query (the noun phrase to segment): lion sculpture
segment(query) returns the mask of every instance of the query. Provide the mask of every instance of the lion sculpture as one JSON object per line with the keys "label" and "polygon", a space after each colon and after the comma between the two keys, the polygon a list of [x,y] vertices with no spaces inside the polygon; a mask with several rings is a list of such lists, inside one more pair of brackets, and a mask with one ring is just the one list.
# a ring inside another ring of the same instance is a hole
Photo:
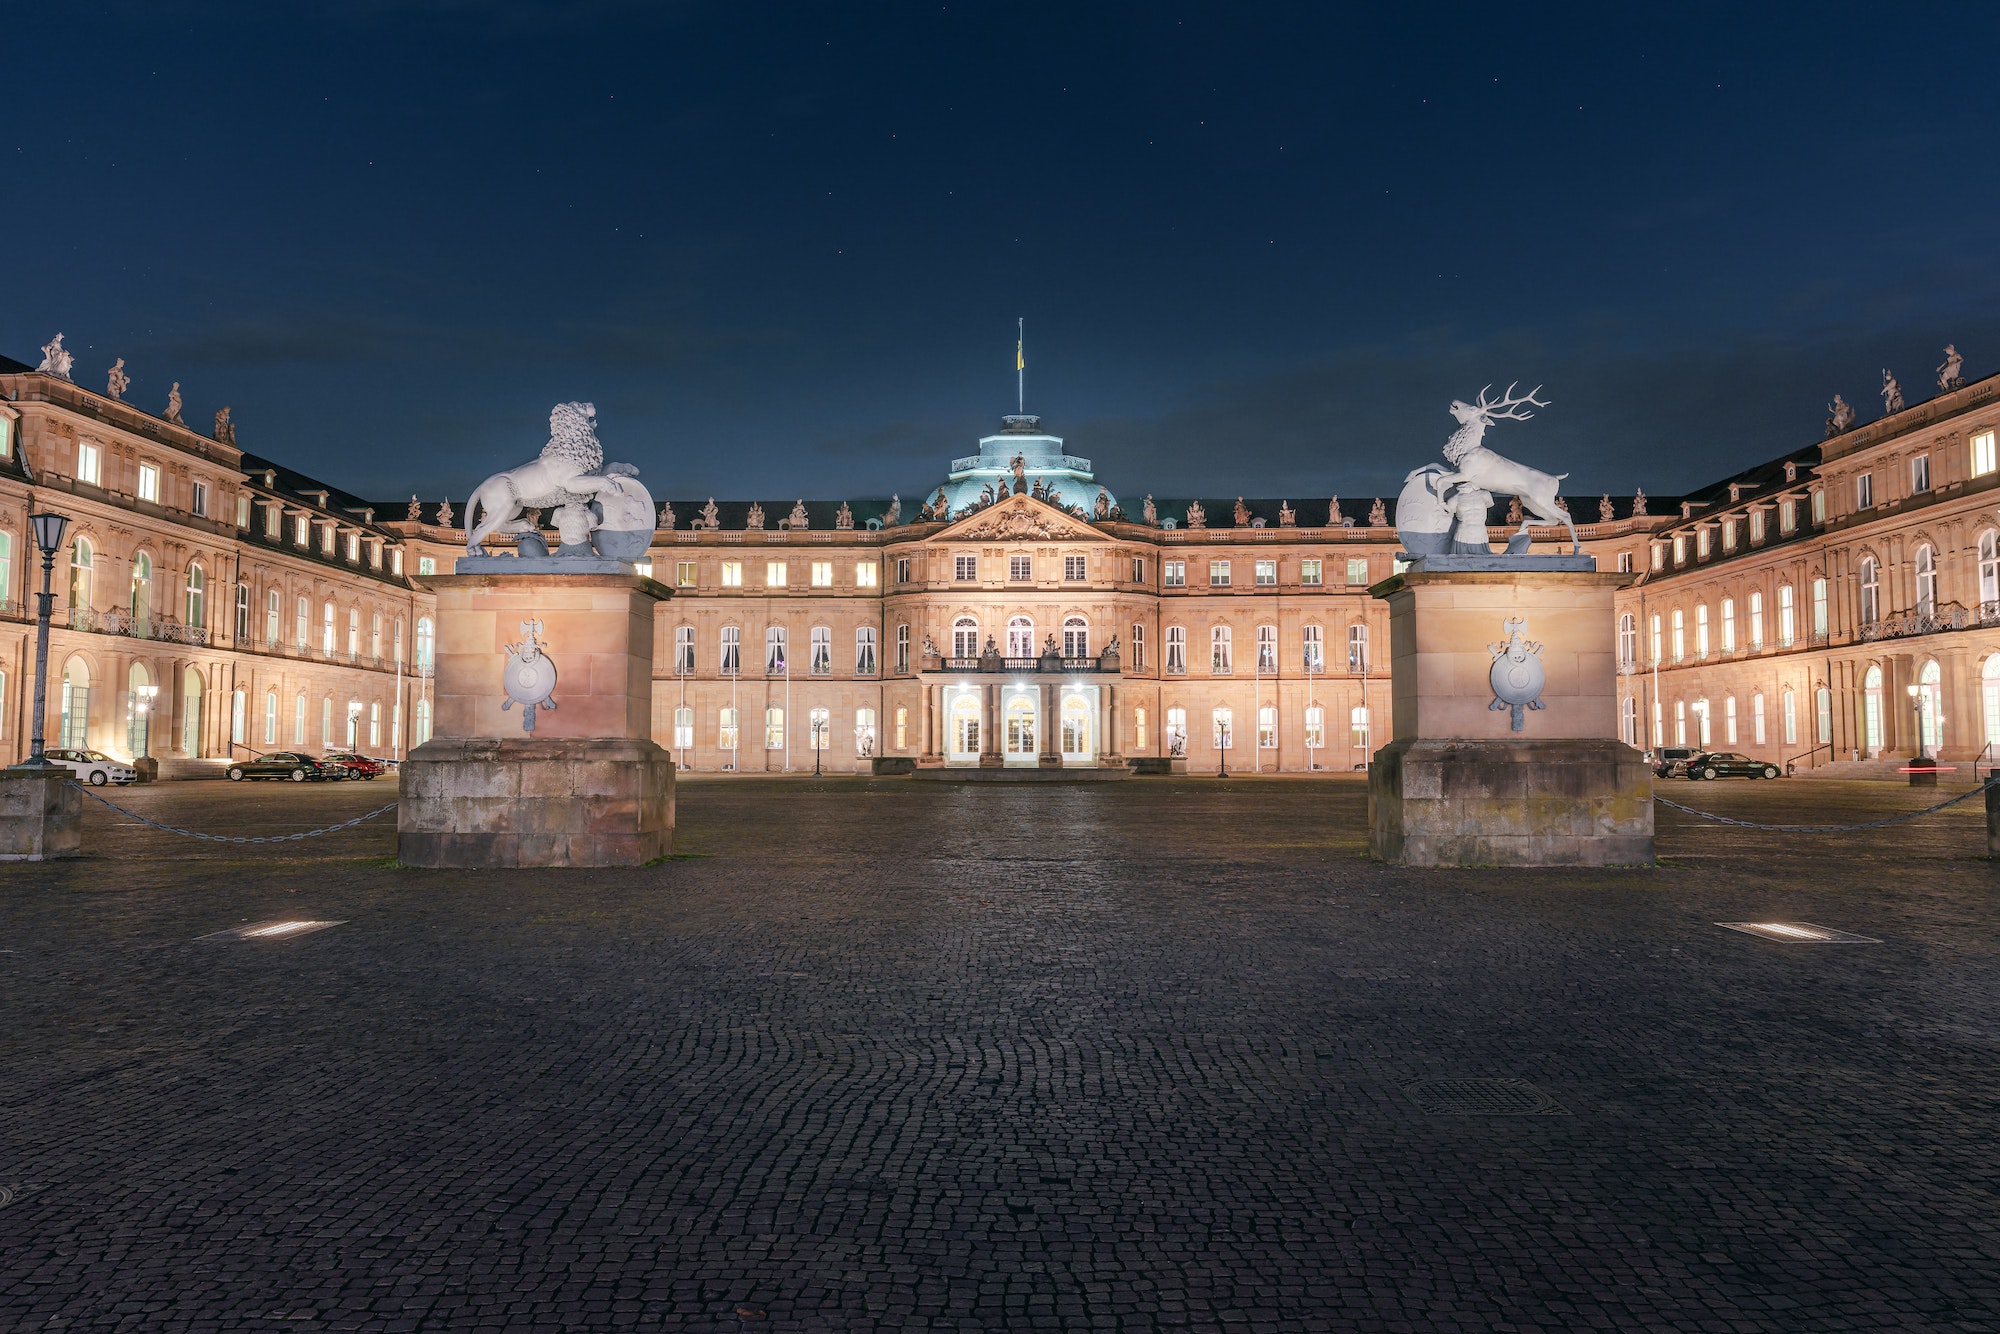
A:
{"label": "lion sculpture", "polygon": [[537,526],[523,515],[530,510],[553,511],[564,541],[558,555],[592,555],[589,541],[577,541],[578,531],[591,535],[601,526],[624,530],[624,511],[643,507],[649,516],[644,526],[648,541],[651,534],[651,501],[632,479],[639,470],[626,463],[605,464],[603,450],[596,436],[594,404],[576,402],[558,404],[550,414],[550,438],[535,461],[492,475],[475,489],[464,508],[468,556],[485,556],[484,540],[497,534],[520,534]]}

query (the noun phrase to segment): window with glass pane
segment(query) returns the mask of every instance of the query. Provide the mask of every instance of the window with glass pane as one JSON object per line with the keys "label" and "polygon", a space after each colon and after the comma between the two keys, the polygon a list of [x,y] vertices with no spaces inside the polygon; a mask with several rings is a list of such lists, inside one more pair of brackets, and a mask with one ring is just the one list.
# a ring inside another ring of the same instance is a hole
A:
{"label": "window with glass pane", "polygon": [[856,567],[856,588],[877,588],[878,565],[874,562],[857,562]]}
{"label": "window with glass pane", "polygon": [[101,485],[101,452],[98,446],[84,442],[79,445],[77,480],[93,485]]}
{"label": "window with glass pane", "polygon": [[1227,750],[1233,748],[1233,710],[1226,706],[1218,706],[1212,712],[1212,745],[1218,750]]}
{"label": "window with glass pane", "polygon": [[1368,563],[1366,557],[1351,557],[1346,560],[1346,583],[1350,586],[1366,586],[1368,582]]}
{"label": "window with glass pane", "polygon": [[1035,643],[1033,621],[1025,616],[1013,616],[1007,623],[1005,656],[1018,659],[1036,656],[1040,650]]}
{"label": "window with glass pane", "polygon": [[1084,581],[1087,577],[1087,557],[1082,555],[1065,555],[1064,560],[1064,579],[1071,582]]}
{"label": "window with glass pane", "polygon": [[695,627],[687,625],[677,626],[675,632],[675,663],[674,670],[677,675],[693,675],[696,670],[695,655],[696,651]]}
{"label": "window with glass pane", "polygon": [[1637,655],[1637,631],[1636,620],[1633,614],[1627,613],[1620,616],[1618,628],[1619,660],[1622,667],[1629,669],[1636,665]]}
{"label": "window with glass pane", "polygon": [[1306,625],[1303,629],[1303,668],[1309,672],[1324,672],[1325,668],[1323,638],[1323,627],[1316,625]]}
{"label": "window with glass pane", "polygon": [[977,557],[973,555],[959,555],[954,557],[954,581],[966,582],[977,581]]}
{"label": "window with glass pane", "polygon": [[855,733],[856,755],[865,758],[875,755],[876,741],[876,714],[873,708],[861,708],[856,710],[855,721]]}
{"label": "window with glass pane", "polygon": [[1227,560],[1210,560],[1209,583],[1211,587],[1228,587],[1231,582],[1231,563]]}
{"label": "window with glass pane", "polygon": [[1787,745],[1796,744],[1797,738],[1796,700],[1794,690],[1786,689],[1781,696],[1782,733],[1784,741]]}
{"label": "window with glass pane", "polygon": [[1705,659],[1709,652],[1709,614],[1707,604],[1699,604],[1696,609],[1695,640],[1695,651],[1698,659]]}
{"label": "window with glass pane", "polygon": [[1259,625],[1256,630],[1256,669],[1261,673],[1274,673],[1277,667],[1277,627],[1270,625]]}
{"label": "window with glass pane", "polygon": [[787,634],[786,627],[778,626],[768,626],[766,634],[766,675],[782,675],[786,673],[788,665],[787,652]]}
{"label": "window with glass pane", "polygon": [[721,586],[726,587],[741,587],[743,583],[743,572],[742,561],[723,561],[721,565]]}
{"label": "window with glass pane", "polygon": [[898,584],[908,584],[911,580],[911,559],[906,558],[898,558],[896,565],[896,580]]}
{"label": "window with glass pane", "polygon": [[767,561],[766,586],[770,588],[781,588],[787,586],[788,570],[787,562],[779,561]]}
{"label": "window with glass pane", "polygon": [[1308,749],[1316,750],[1324,747],[1324,707],[1316,704],[1308,707],[1305,711],[1305,744]]}
{"label": "window with glass pane", "polygon": [[1163,563],[1163,584],[1167,587],[1185,587],[1185,562],[1170,560]]}
{"label": "window with glass pane", "polygon": [[1067,658],[1083,658],[1089,655],[1089,639],[1087,621],[1081,616],[1071,616],[1064,619],[1062,630],[1063,636],[1063,656]]}
{"label": "window with glass pane", "polygon": [[896,628],[896,670],[899,674],[908,672],[910,663],[910,652],[911,642],[909,625],[905,624]]}
{"label": "window with glass pane", "polygon": [[1131,628],[1128,656],[1132,667],[1135,671],[1143,671],[1146,663],[1145,642],[1145,628],[1143,624],[1134,623]]}
{"label": "window with glass pane", "polygon": [[1215,674],[1228,674],[1233,670],[1232,659],[1232,628],[1228,626],[1213,626],[1211,634],[1211,671]]}
{"label": "window with glass pane", "polygon": [[1872,508],[1873,503],[1872,490],[1872,474],[1862,473],[1856,477],[1856,501],[1857,509],[1864,509]]}
{"label": "window with glass pane", "polygon": [[811,565],[810,577],[812,587],[831,587],[833,583],[833,563],[829,561],[813,561]]}
{"label": "window with glass pane", "polygon": [[1132,582],[1139,584],[1144,584],[1146,580],[1146,560],[1142,557],[1131,557]]}
{"label": "window with glass pane", "polygon": [[698,568],[698,562],[692,561],[681,561],[676,563],[676,586],[682,588],[692,588],[697,586]]}
{"label": "window with glass pane", "polygon": [[1913,494],[1930,491],[1930,461],[1927,454],[1920,454],[1911,458],[1911,482]]}
{"label": "window with glass pane", "polygon": [[861,626],[856,629],[856,674],[861,675],[874,675],[877,670],[877,655],[876,628],[871,626]]}
{"label": "window with glass pane", "polygon": [[1761,544],[1765,537],[1765,528],[1764,513],[1760,510],[1753,510],[1749,517],[1749,534],[1752,544]]}
{"label": "window with glass pane", "polygon": [[979,653],[979,623],[971,617],[960,617],[954,621],[952,636],[952,656],[961,659],[977,657]]}
{"label": "window with glass pane", "polygon": [[674,748],[683,750],[693,745],[694,718],[694,710],[687,706],[678,706],[674,712]]}
{"label": "window with glass pane", "polygon": [[1996,453],[1996,433],[1992,429],[1972,435],[1970,440],[1971,454],[1971,472],[1974,477],[1990,474],[2000,468],[2000,453]]}
{"label": "window with glass pane", "polygon": [[765,740],[766,748],[776,750],[785,748],[786,743],[784,709],[776,707],[767,708]]}
{"label": "window with glass pane", "polygon": [[1187,720],[1186,709],[1179,707],[1172,707],[1167,710],[1166,717],[1165,740],[1169,757],[1182,757],[1186,754],[1187,732]]}
{"label": "window with glass pane", "polygon": [[1350,626],[1348,633],[1348,670],[1355,672],[1364,672],[1369,668],[1368,639],[1368,626],[1358,623]]}
{"label": "window with glass pane", "polygon": [[1277,749],[1277,711],[1274,705],[1261,705],[1258,709],[1258,749]]}
{"label": "window with glass pane", "polygon": [[1275,586],[1277,582],[1277,564],[1275,560],[1260,560],[1254,562],[1254,581],[1257,586]]}
{"label": "window with glass pane", "polygon": [[810,629],[810,675],[831,675],[831,634],[830,627],[821,626]]}
{"label": "window with glass pane", "polygon": [[1862,559],[1859,569],[1860,599],[1860,620],[1863,625],[1874,625],[1879,619],[1879,572],[1877,562],[1870,557]]}
{"label": "window with glass pane", "polygon": [[739,711],[731,707],[724,707],[719,711],[718,748],[728,752],[736,752],[739,747]]}
{"label": "window with glass pane", "polygon": [[279,701],[276,691],[268,691],[265,697],[262,742],[266,745],[275,745],[278,738]]}
{"label": "window with glass pane", "polygon": [[1351,745],[1366,751],[1370,745],[1370,715],[1367,707],[1358,705],[1350,708]]}
{"label": "window with glass pane", "polygon": [[1309,559],[1301,561],[1301,586],[1312,587],[1322,586],[1322,562],[1317,559]]}
{"label": "window with glass pane", "polygon": [[1733,653],[1736,646],[1735,625],[1735,604],[1733,598],[1724,598],[1720,606],[1720,624],[1721,648],[1724,653]]}
{"label": "window with glass pane", "polygon": [[1812,609],[1812,631],[1817,636],[1824,636],[1828,633],[1829,615],[1827,585],[1825,578],[1814,578],[1811,587]]}
{"label": "window with glass pane", "polygon": [[1166,647],[1165,670],[1168,674],[1184,674],[1186,670],[1186,632],[1183,626],[1168,626],[1166,632]]}
{"label": "window with glass pane", "polygon": [[740,639],[741,635],[740,628],[736,626],[726,626],[721,629],[719,667],[720,673],[727,676],[733,676],[740,673],[741,654]]}

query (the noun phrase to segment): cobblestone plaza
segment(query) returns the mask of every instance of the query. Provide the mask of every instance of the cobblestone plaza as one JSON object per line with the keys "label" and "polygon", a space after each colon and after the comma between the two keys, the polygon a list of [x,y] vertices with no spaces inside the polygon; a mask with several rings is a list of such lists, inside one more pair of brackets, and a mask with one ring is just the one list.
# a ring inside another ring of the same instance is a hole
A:
{"label": "cobblestone plaza", "polygon": [[[854,778],[684,782],[677,860],[636,872],[466,873],[399,870],[387,819],[311,842],[235,848],[170,838],[90,803],[83,862],[0,868],[0,1330],[946,1329],[1991,1329],[2000,1323],[1994,1124],[2000,1045],[1999,909],[1977,800],[1891,830],[1817,837],[1700,825],[1663,807],[1654,870],[1416,872],[1366,858],[1363,787],[1353,780],[1144,780],[1079,788],[987,789]],[[351,817],[394,797],[378,784],[309,789],[173,784],[116,795],[136,811],[199,828],[275,834]],[[1672,786],[1665,795],[1754,821],[1865,820],[1937,799],[1888,784],[1798,782]],[[1429,1099],[1457,1080],[1526,1080],[1534,1115],[1452,1114]],[[1782,944],[1715,925],[1770,920],[1849,930],[1879,944]],[[342,924],[289,939],[199,941],[220,929],[295,917]]]}

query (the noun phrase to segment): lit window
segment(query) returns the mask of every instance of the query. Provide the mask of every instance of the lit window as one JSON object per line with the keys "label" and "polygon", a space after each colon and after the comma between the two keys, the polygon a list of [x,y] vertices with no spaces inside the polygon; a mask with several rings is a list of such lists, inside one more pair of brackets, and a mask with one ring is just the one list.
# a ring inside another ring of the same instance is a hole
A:
{"label": "lit window", "polygon": [[333,603],[325,602],[322,608],[322,632],[321,641],[323,654],[330,658],[336,651],[336,627],[335,608]]}
{"label": "lit window", "polygon": [[1785,744],[1790,745],[1797,744],[1797,734],[1796,695],[1794,690],[1788,688],[1781,694],[1781,709],[1782,733]]}
{"label": "lit window", "polygon": [[1211,633],[1211,672],[1218,675],[1231,673],[1233,669],[1232,636],[1232,628],[1228,626],[1213,626]]}
{"label": "lit window", "polygon": [[1038,652],[1034,636],[1034,626],[1031,618],[1024,616],[1015,616],[1010,618],[1007,624],[1005,656],[1018,659],[1034,657]]}
{"label": "lit window", "polygon": [[1697,659],[1705,659],[1709,652],[1709,612],[1706,604],[1700,604],[1696,606],[1695,629],[1695,652]]}
{"label": "lit window", "polygon": [[1009,580],[1013,582],[1026,582],[1032,580],[1032,556],[1018,554],[1009,556]]}
{"label": "lit window", "polygon": [[246,494],[239,494],[236,498],[236,526],[246,529],[250,527],[251,521],[251,498]]}
{"label": "lit window", "polygon": [[1264,750],[1275,750],[1277,746],[1277,711],[1274,705],[1263,705],[1258,708],[1258,748]]}
{"label": "lit window", "polygon": [[1358,623],[1350,626],[1348,634],[1348,670],[1355,672],[1365,672],[1369,667],[1368,640],[1368,626]]}
{"label": "lit window", "polygon": [[1083,658],[1089,655],[1087,622],[1082,616],[1070,616],[1063,621],[1063,657],[1068,658]]}
{"label": "lit window", "polygon": [[818,676],[831,675],[831,632],[829,627],[813,627],[810,632],[809,644],[810,650],[810,674]]}
{"label": "lit window", "polygon": [[1873,557],[1864,557],[1859,566],[1860,598],[1860,620],[1863,625],[1874,625],[1879,619],[1879,566]]}
{"label": "lit window", "polygon": [[776,750],[784,749],[786,745],[785,722],[784,712],[782,708],[773,707],[766,710],[766,727],[765,740],[766,748]]}
{"label": "lit window", "polygon": [[358,563],[360,556],[360,540],[358,534],[351,533],[347,535],[345,559],[351,563]]}
{"label": "lit window", "polygon": [[1163,582],[1165,587],[1185,587],[1185,562],[1176,560],[1168,560],[1163,563]]}
{"label": "lit window", "polygon": [[908,708],[899,706],[895,712],[895,737],[894,744],[896,749],[900,751],[907,749],[908,717]]}
{"label": "lit window", "polygon": [[876,712],[870,708],[858,708],[855,717],[855,735],[856,755],[865,758],[875,755],[876,737]]}
{"label": "lit window", "polygon": [[960,617],[954,621],[952,636],[952,656],[961,659],[977,657],[979,653],[979,623],[971,617]]}
{"label": "lit window", "polygon": [[1752,743],[1760,746],[1766,744],[1765,700],[1762,692],[1755,692],[1752,698]]}
{"label": "lit window", "polygon": [[694,710],[690,707],[682,706],[676,708],[674,714],[674,745],[676,749],[685,750],[693,746],[694,718]]}
{"label": "lit window", "polygon": [[1724,552],[1730,552],[1735,550],[1737,543],[1737,520],[1732,516],[1723,519],[1721,524],[1722,544]]}
{"label": "lit window", "polygon": [[1260,673],[1274,673],[1277,668],[1277,628],[1271,625],[1261,625],[1256,628],[1256,670]]}
{"label": "lit window", "polygon": [[1753,545],[1761,544],[1765,538],[1765,518],[1764,513],[1761,509],[1752,511],[1749,517],[1749,538]]}
{"label": "lit window", "polygon": [[1166,653],[1165,670],[1168,674],[1179,675],[1186,673],[1186,632],[1183,626],[1168,626],[1166,632]]}
{"label": "lit window", "polygon": [[1632,613],[1625,613],[1620,616],[1618,624],[1618,647],[1619,661],[1622,668],[1629,670],[1636,666],[1637,658],[1637,628],[1636,619]]}
{"label": "lit window", "polygon": [[418,568],[417,572],[419,576],[428,576],[436,574],[436,562],[434,557],[421,555],[418,559]]}
{"label": "lit window", "polygon": [[1308,707],[1305,711],[1305,745],[1310,750],[1316,750],[1324,747],[1324,707],[1316,704]]}
{"label": "lit window", "polygon": [[1814,490],[1811,497],[1811,513],[1813,523],[1817,525],[1824,524],[1826,515],[1825,510],[1825,490]]}
{"label": "lit window", "polygon": [[1313,587],[1322,586],[1322,562],[1317,559],[1308,559],[1301,562],[1301,582],[1303,586]]}
{"label": "lit window", "polygon": [[856,675],[874,675],[877,670],[877,651],[876,628],[872,626],[861,626],[856,629]]}
{"label": "lit window", "polygon": [[721,628],[719,670],[722,675],[734,676],[740,673],[740,628],[735,626],[726,626]]}
{"label": "lit window", "polygon": [[1735,745],[1738,741],[1738,720],[1736,698],[1732,695],[1725,697],[1724,720],[1724,744]]}
{"label": "lit window", "polygon": [[307,741],[307,701],[304,694],[300,693],[295,698],[294,721],[294,745],[304,746]]}
{"label": "lit window", "polygon": [[1671,612],[1672,636],[1671,634],[1672,661],[1678,663],[1685,658],[1685,638],[1684,615],[1682,610],[1676,609]]}
{"label": "lit window", "polygon": [[1676,534],[1672,540],[1674,562],[1677,566],[1685,564],[1687,552],[1685,534]]}
{"label": "lit window", "polygon": [[202,628],[206,627],[205,606],[205,571],[199,563],[191,563],[186,574],[185,587],[184,622],[189,628]]}
{"label": "lit window", "polygon": [[1080,555],[1065,555],[1064,560],[1064,580],[1073,582],[1082,581],[1087,578],[1087,557]]}
{"label": "lit window", "polygon": [[1214,708],[1212,715],[1212,743],[1215,749],[1224,751],[1233,748],[1233,712],[1227,705]]}
{"label": "lit window", "polygon": [[692,588],[697,586],[697,562],[691,561],[681,561],[676,564],[676,586],[682,588]]}
{"label": "lit window", "polygon": [[721,750],[734,753],[739,749],[739,714],[736,708],[725,707],[719,711],[718,746]]}
{"label": "lit window", "polygon": [[1764,598],[1761,591],[1752,591],[1749,597],[1749,647],[1754,650],[1761,649],[1763,645],[1763,630]]}
{"label": "lit window", "polygon": [[1210,560],[1209,583],[1211,587],[1228,587],[1231,582],[1231,563],[1227,560]]}
{"label": "lit window", "polygon": [[1736,646],[1735,629],[1735,603],[1733,598],[1724,598],[1720,605],[1720,647],[1724,654],[1733,653]]}
{"label": "lit window", "polygon": [[[833,565],[831,561],[812,561],[810,572],[811,587],[830,588],[833,584]],[[783,583],[781,578],[778,582]]]}
{"label": "lit window", "polygon": [[278,540],[281,535],[282,514],[278,506],[269,504],[264,506],[265,524],[265,535],[272,540]]}
{"label": "lit window", "polygon": [[1186,712],[1185,708],[1175,707],[1167,709],[1165,736],[1168,755],[1172,757],[1184,757],[1186,752],[1187,726]]}
{"label": "lit window", "polygon": [[788,670],[787,641],[786,628],[782,626],[768,626],[766,636],[766,675],[786,675]]}
{"label": "lit window", "polygon": [[1664,568],[1664,552],[1662,544],[1656,542],[1651,545],[1651,558],[1650,563],[1651,567],[1655,572]]}
{"label": "lit window", "polygon": [[234,636],[239,644],[247,645],[251,639],[251,590],[248,585],[238,585],[235,594],[235,607]]}
{"label": "lit window", "polygon": [[1303,629],[1303,669],[1310,673],[1325,672],[1323,638],[1323,628],[1318,625],[1306,625]]}
{"label": "lit window", "polygon": [[1788,647],[1793,643],[1795,636],[1795,619],[1794,590],[1790,584],[1780,585],[1778,592],[1779,623],[1778,630],[1778,642],[1781,647]]}
{"label": "lit window", "polygon": [[1353,746],[1365,751],[1369,749],[1371,744],[1371,731],[1369,710],[1364,706],[1357,705],[1350,709],[1351,742]]}
{"label": "lit window", "polygon": [[721,583],[723,587],[741,587],[743,583],[743,569],[741,561],[723,561],[721,567]]}
{"label": "lit window", "polygon": [[675,671],[677,675],[692,675],[696,671],[695,654],[696,650],[695,637],[695,630],[693,626],[684,625],[676,627],[675,650]]}
{"label": "lit window", "polygon": [[78,450],[77,480],[93,485],[101,485],[101,450],[97,445],[86,443],[79,443]]}
{"label": "lit window", "polygon": [[1781,532],[1788,534],[1794,531],[1797,525],[1797,506],[1795,500],[1787,500],[1781,503],[1779,512]]}
{"label": "lit window", "polygon": [[1135,743],[1135,750],[1142,752],[1146,749],[1147,742],[1147,711],[1145,707],[1141,706],[1133,708],[1133,723]]}
{"label": "lit window", "polygon": [[766,588],[781,588],[787,585],[788,566],[784,561],[767,561]]}
{"label": "lit window", "polygon": [[1976,477],[1991,474],[2000,468],[2000,455],[1996,455],[1996,433],[1992,429],[1973,435],[1970,442],[1972,475]]}
{"label": "lit window", "polygon": [[1630,573],[1633,569],[1633,553],[1629,551],[1622,551],[1617,554],[1617,568],[1618,572]]}
{"label": "lit window", "polygon": [[[1823,578],[1814,578],[1811,587],[1812,609],[1812,631],[1815,636],[1824,637],[1828,632],[1828,602],[1827,581]],[[1986,580],[1986,567],[1984,559],[1985,547],[1982,541],[1982,552],[1981,579],[1983,590]]]}
{"label": "lit window", "polygon": [[294,540],[296,545],[303,547],[310,545],[310,519],[304,516],[297,516],[295,520],[294,533]]}
{"label": "lit window", "polygon": [[262,740],[264,745],[276,745],[278,737],[278,717],[279,709],[278,696],[274,690],[266,693],[265,701]]}
{"label": "lit window", "polygon": [[1368,563],[1365,557],[1353,557],[1347,559],[1346,583],[1350,586],[1366,586],[1368,582]]}
{"label": "lit window", "polygon": [[1704,527],[1697,530],[1696,535],[1696,554],[1698,559],[1706,559],[1710,553],[1710,540],[1708,528]]}
{"label": "lit window", "polygon": [[972,555],[957,555],[954,560],[954,581],[966,582],[977,581],[977,557]]}
{"label": "lit window", "polygon": [[1650,633],[1651,661],[1656,664],[1662,660],[1662,625],[1661,616],[1655,612],[1650,619]]}
{"label": "lit window", "polygon": [[1277,561],[1261,559],[1254,562],[1254,581],[1257,586],[1275,586],[1277,582]]}
{"label": "lit window", "polygon": [[855,568],[857,588],[874,588],[878,586],[878,565],[874,562],[858,562]]}

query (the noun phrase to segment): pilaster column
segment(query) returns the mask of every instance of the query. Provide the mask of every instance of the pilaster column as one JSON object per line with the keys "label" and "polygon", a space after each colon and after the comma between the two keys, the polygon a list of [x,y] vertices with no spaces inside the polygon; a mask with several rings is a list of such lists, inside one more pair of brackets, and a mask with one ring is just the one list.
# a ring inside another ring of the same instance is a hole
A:
{"label": "pilaster column", "polygon": [[979,688],[981,701],[982,723],[980,767],[999,767],[1004,763],[999,730],[1000,707],[999,694],[1001,688],[998,684],[982,682]]}
{"label": "pilaster column", "polygon": [[934,761],[938,758],[937,732],[935,721],[939,688],[935,683],[926,681],[921,683],[919,728],[920,736],[920,755],[924,762]]}
{"label": "pilaster column", "polygon": [[1061,768],[1063,763],[1060,747],[1060,719],[1061,685],[1056,682],[1045,682],[1040,686],[1042,722],[1041,743],[1037,764],[1043,768]]}
{"label": "pilaster column", "polygon": [[1101,689],[1101,704],[1099,762],[1103,765],[1114,767],[1121,765],[1119,723],[1116,702],[1116,686],[1107,683]]}

